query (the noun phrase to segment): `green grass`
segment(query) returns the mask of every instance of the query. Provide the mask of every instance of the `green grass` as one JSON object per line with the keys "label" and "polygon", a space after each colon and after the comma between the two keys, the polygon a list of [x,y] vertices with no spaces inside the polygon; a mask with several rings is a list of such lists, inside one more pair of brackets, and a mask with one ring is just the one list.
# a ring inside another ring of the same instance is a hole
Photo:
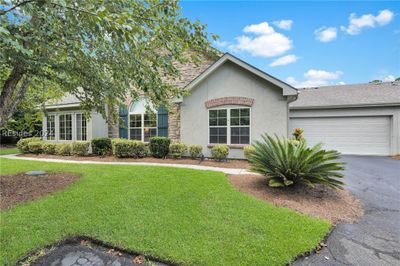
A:
{"label": "green grass", "polygon": [[329,231],[330,224],[324,221],[298,214],[288,209],[276,207],[241,193],[231,186],[224,174],[216,172],[160,167],[109,165],[68,164],[21,161],[0,158],[1,175],[10,174],[31,170],[64,171],[82,175],[81,179],[66,189],[35,201],[19,205],[9,210],[1,212],[0,255],[0,265],[7,265],[15,263],[17,259],[33,250],[70,236],[85,235],[133,251],[183,265],[284,265],[300,254],[312,250]]}
{"label": "green grass", "polygon": [[16,148],[1,148],[0,151],[0,155],[18,154],[21,152]]}

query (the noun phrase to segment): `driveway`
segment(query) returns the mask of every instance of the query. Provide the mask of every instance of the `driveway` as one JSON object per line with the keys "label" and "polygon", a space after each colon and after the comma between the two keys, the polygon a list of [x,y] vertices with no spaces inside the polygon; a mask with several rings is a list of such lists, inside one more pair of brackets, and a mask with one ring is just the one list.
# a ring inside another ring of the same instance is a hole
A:
{"label": "driveway", "polygon": [[327,247],[321,250],[320,254],[313,254],[307,258],[303,258],[292,264],[295,265],[355,265],[370,266],[400,265],[400,160],[396,160],[386,157],[362,156],[343,156],[343,160],[347,163],[347,168],[345,172],[347,188],[357,197],[362,201],[364,205],[365,215],[357,222],[353,224],[343,224],[336,227],[326,241]]}

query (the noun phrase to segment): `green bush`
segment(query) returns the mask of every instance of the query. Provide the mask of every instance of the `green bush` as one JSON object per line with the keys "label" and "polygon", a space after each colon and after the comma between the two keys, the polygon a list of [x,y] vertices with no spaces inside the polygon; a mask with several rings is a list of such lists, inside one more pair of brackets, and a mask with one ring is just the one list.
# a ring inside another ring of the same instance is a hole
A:
{"label": "green bush", "polygon": [[169,154],[173,156],[175,158],[181,158],[183,154],[187,151],[187,146],[185,144],[181,143],[171,143],[169,147]]}
{"label": "green bush", "polygon": [[81,156],[85,156],[88,155],[89,151],[90,143],[89,141],[76,141],[71,144],[71,153],[75,155]]}
{"label": "green bush", "polygon": [[195,159],[201,156],[202,154],[202,146],[200,145],[190,145],[189,148],[189,153],[192,159]]}
{"label": "green bush", "polygon": [[72,145],[70,143],[66,143],[64,144],[57,144],[56,147],[55,151],[57,155],[60,155],[67,156],[71,155],[72,151]]}
{"label": "green bush", "polygon": [[91,142],[92,148],[92,153],[98,155],[102,156],[110,154],[112,151],[112,146],[111,139],[107,137],[96,137],[98,138],[93,138]]}
{"label": "green bush", "polygon": [[250,146],[245,146],[243,150],[244,150],[244,155],[247,160],[249,160],[250,156],[252,156],[252,154],[253,154],[255,150],[254,146],[248,145]]}
{"label": "green bush", "polygon": [[56,148],[57,144],[48,142],[44,142],[42,145],[43,153],[48,154],[55,154],[56,152]]}
{"label": "green bush", "polygon": [[33,138],[28,138],[20,139],[17,143],[17,148],[23,153],[30,153],[28,145],[29,143],[34,141],[36,142],[41,140],[40,138],[36,137],[31,137]]}
{"label": "green bush", "polygon": [[39,154],[43,152],[42,146],[43,142],[41,141],[32,141],[28,143],[28,148],[30,153]]}
{"label": "green bush", "polygon": [[221,144],[219,144],[212,147],[211,152],[212,158],[218,161],[226,160],[227,157],[229,153],[229,148],[227,145]]}
{"label": "green bush", "polygon": [[170,141],[168,138],[164,137],[152,137],[150,138],[149,147],[150,151],[153,157],[158,158],[164,158],[168,155],[169,151]]}
{"label": "green bush", "polygon": [[112,145],[113,155],[119,158],[131,157],[136,158],[142,158],[146,156],[147,156],[147,147],[144,142],[132,140],[122,139],[113,139],[112,141]]}
{"label": "green bush", "polygon": [[335,188],[341,188],[344,183],[339,180],[344,176],[340,173],[344,168],[344,163],[338,161],[340,158],[339,152],[332,150],[325,150],[321,149],[321,143],[312,147],[307,147],[306,141],[299,141],[297,144],[285,138],[272,137],[267,135],[262,135],[262,141],[257,141],[253,144],[255,148],[255,152],[250,158],[251,167],[252,171],[262,174],[268,177],[268,185],[272,187],[284,187],[299,184],[305,184],[311,186],[315,184],[321,184]]}

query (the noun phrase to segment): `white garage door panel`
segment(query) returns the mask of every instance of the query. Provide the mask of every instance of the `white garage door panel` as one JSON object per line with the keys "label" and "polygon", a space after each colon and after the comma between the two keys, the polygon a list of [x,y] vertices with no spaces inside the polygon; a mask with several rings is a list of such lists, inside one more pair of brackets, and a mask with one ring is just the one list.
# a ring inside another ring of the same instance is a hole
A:
{"label": "white garage door panel", "polygon": [[344,154],[361,154],[366,155],[370,154],[381,155],[388,155],[390,152],[390,116],[382,116],[380,117],[334,117],[312,118],[290,118],[290,124],[291,130],[298,127],[304,129],[304,136],[310,145],[313,145],[321,142],[325,144],[324,147],[328,149],[334,149],[339,151]]}

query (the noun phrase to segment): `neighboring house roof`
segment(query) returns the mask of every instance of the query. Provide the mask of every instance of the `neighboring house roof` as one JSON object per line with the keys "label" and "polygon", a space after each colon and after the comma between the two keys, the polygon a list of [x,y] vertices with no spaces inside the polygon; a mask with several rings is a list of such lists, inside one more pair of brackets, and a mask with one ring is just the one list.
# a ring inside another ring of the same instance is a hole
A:
{"label": "neighboring house roof", "polygon": [[193,88],[212,73],[227,61],[233,62],[235,64],[240,66],[246,70],[275,85],[283,89],[283,95],[297,95],[297,89],[286,83],[270,75],[251,65],[232,55],[228,53],[226,53],[213,64],[202,73],[199,75],[188,84],[185,89],[189,90],[189,91]]}
{"label": "neighboring house roof", "polygon": [[46,102],[45,106],[48,108],[55,107],[53,108],[60,107],[66,107],[79,105],[80,101],[75,95],[69,94],[67,94],[60,99],[54,101],[50,101]]}
{"label": "neighboring house roof", "polygon": [[290,104],[290,109],[332,108],[338,107],[367,106],[383,106],[400,105],[400,82],[393,82],[370,83],[362,84],[341,85],[331,86],[327,86],[315,88],[299,89],[298,99]]}

